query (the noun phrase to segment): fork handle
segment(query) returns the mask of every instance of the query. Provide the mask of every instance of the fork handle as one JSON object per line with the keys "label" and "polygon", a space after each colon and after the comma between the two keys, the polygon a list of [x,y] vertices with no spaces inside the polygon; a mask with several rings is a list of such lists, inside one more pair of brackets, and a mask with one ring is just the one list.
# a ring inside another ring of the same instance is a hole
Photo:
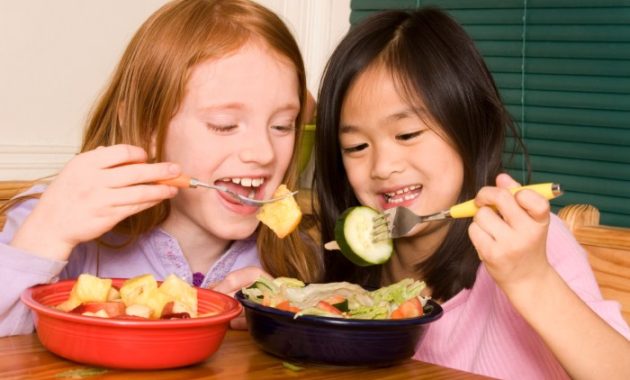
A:
{"label": "fork handle", "polygon": [[[546,198],[548,200],[555,198],[563,193],[559,184],[548,182],[550,183],[542,183],[512,188],[508,190],[513,194],[525,189],[529,189],[534,191]],[[475,215],[479,209],[475,204],[474,199],[452,206],[449,210],[450,216],[453,218],[462,218],[471,217]]]}
{"label": "fork handle", "polygon": [[162,180],[156,181],[157,184],[161,184],[173,186],[180,188],[187,188],[192,187],[193,181],[192,183],[192,178],[186,175],[182,174],[180,176],[173,178],[165,180]]}

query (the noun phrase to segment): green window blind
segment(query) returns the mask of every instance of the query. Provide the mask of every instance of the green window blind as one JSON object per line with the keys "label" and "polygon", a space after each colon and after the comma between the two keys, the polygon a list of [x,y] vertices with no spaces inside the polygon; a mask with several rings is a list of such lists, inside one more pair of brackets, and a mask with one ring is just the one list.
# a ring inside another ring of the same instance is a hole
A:
{"label": "green window blind", "polygon": [[[601,223],[610,225],[630,226],[630,0],[378,0],[352,0],[351,24],[355,23],[367,16],[384,9],[411,9],[425,5],[437,6],[449,12],[472,36],[492,72],[504,102],[519,126],[530,156],[533,171],[532,182],[560,182],[565,190],[565,195],[552,201],[554,211],[567,204],[586,203],[595,205],[601,211]],[[524,182],[526,175],[521,158],[517,157],[506,165],[514,177]]]}

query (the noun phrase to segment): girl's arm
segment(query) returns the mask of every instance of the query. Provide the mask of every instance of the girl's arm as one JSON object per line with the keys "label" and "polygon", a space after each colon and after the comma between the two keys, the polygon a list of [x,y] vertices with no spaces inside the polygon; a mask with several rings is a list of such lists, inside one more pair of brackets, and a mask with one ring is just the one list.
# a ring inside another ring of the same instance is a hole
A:
{"label": "girl's arm", "polygon": [[497,188],[483,188],[475,199],[478,206],[494,206],[481,208],[469,229],[470,237],[487,269],[521,315],[539,334],[572,378],[627,378],[630,374],[630,341],[605,322],[572,290],[548,261],[546,249],[547,236],[550,220],[549,202],[532,191],[522,191],[513,196],[505,189],[519,185],[507,175],[500,175],[497,179]]}
{"label": "girl's arm", "polygon": [[[30,310],[20,302],[20,295],[28,287],[41,283],[48,283],[56,278],[65,266],[65,262],[50,260],[28,254],[9,245],[8,244],[16,230],[31,212],[38,201],[37,199],[29,199],[11,208],[7,213],[7,219],[4,228],[0,234],[0,278],[3,284],[2,293],[0,297],[0,337],[4,336],[33,333],[33,323]],[[36,186],[31,192],[40,192],[43,187]]]}
{"label": "girl's arm", "polygon": [[539,334],[572,378],[581,379],[605,378],[610,379],[626,379],[630,377],[630,342],[601,318],[583,301],[573,291],[551,266],[548,271],[536,281],[527,283],[512,290],[508,296],[517,310],[524,318]]}

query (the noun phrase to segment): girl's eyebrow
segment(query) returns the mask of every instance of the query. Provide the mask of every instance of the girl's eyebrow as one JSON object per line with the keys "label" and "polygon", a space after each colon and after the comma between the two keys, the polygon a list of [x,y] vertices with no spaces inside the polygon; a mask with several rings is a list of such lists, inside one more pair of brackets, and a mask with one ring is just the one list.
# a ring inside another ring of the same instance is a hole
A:
{"label": "girl's eyebrow", "polygon": [[244,104],[243,103],[233,102],[235,103],[230,103],[220,104],[202,107],[200,109],[201,112],[210,112],[220,110],[225,110],[234,109],[236,110],[244,108]]}
{"label": "girl's eyebrow", "polygon": [[[220,104],[199,108],[201,112],[210,112],[218,110],[239,110],[245,108],[245,104],[237,102],[230,103]],[[299,104],[293,103],[288,103],[274,109],[274,112],[293,111],[298,111],[300,108]]]}
{"label": "girl's eyebrow", "polygon": [[[388,123],[393,122],[411,117],[421,115],[427,112],[422,108],[409,108],[393,113],[383,118],[383,123]],[[352,133],[357,131],[358,127],[351,125],[344,125],[339,126],[339,133]]]}
{"label": "girl's eyebrow", "polygon": [[340,135],[342,133],[352,133],[357,131],[357,127],[352,125],[340,125],[339,131]]}

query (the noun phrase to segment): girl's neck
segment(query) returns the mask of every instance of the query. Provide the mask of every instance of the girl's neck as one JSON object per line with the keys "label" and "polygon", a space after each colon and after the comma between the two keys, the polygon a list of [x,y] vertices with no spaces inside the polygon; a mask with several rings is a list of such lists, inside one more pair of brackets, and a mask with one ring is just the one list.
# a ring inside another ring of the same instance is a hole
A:
{"label": "girl's neck", "polygon": [[186,223],[171,215],[160,227],[176,239],[193,273],[198,272],[205,275],[212,266],[225,252],[229,247],[232,241],[219,238],[196,225]]}
{"label": "girl's neck", "polygon": [[421,273],[417,272],[416,267],[423,262],[430,258],[437,250],[442,243],[449,229],[448,222],[432,222],[431,224],[427,224],[425,228],[412,237],[399,239],[395,240],[395,252],[383,268],[383,285],[394,283],[406,278],[410,278],[423,280]]}

